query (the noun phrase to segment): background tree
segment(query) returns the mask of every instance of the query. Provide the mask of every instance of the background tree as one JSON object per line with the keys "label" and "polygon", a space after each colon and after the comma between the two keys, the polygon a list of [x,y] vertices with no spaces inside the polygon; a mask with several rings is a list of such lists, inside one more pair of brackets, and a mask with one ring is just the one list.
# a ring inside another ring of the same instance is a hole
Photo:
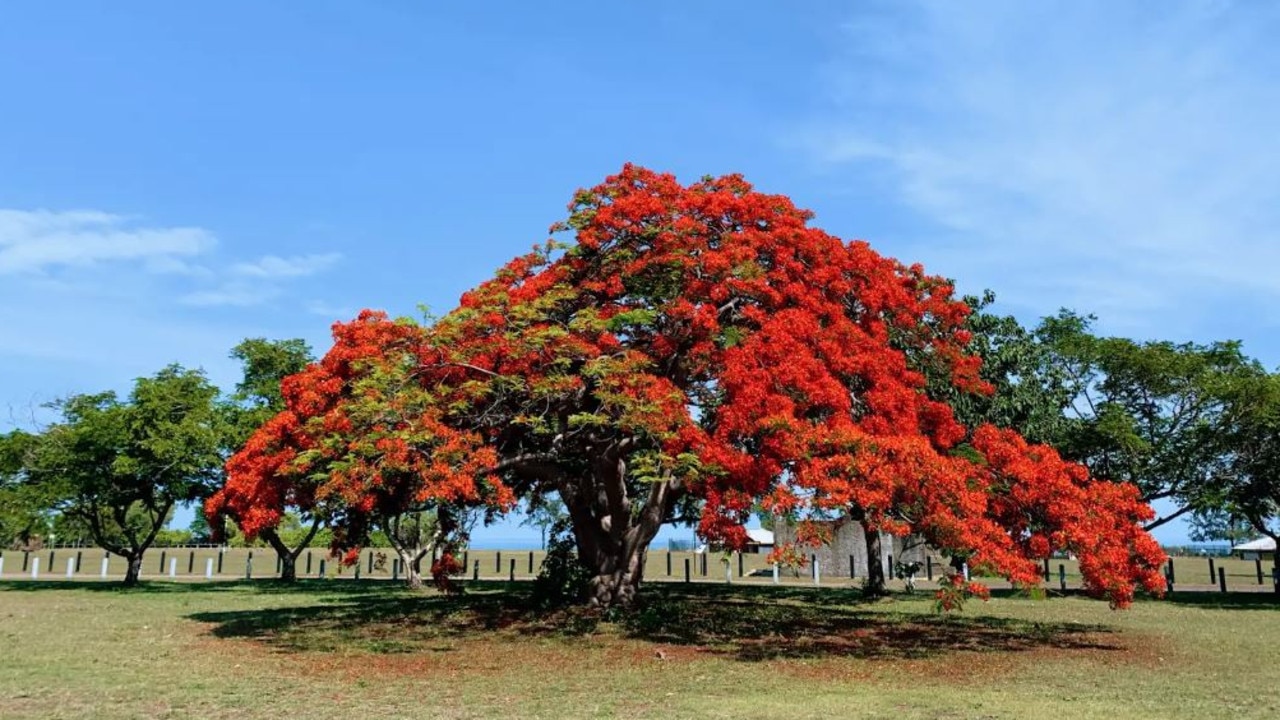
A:
{"label": "background tree", "polygon": [[231,403],[228,409],[231,429],[229,444],[233,451],[242,447],[252,433],[285,407],[280,385],[284,378],[302,371],[314,358],[311,347],[302,339],[271,340],[264,338],[250,338],[244,340],[231,350],[230,356],[241,363],[242,376],[231,395]]}
{"label": "background tree", "polygon": [[201,498],[218,477],[222,460],[219,450],[224,428],[215,402],[219,391],[199,372],[172,365],[152,377],[138,379],[128,398],[122,401],[113,393],[73,396],[55,404],[63,419],[44,430],[27,461],[29,481],[58,499],[58,511],[85,524],[99,546],[128,560],[125,585],[137,584],[143,555],[170,517],[175,505]]}
{"label": "background tree", "polygon": [[40,488],[27,481],[25,466],[37,440],[35,436],[19,430],[0,436],[0,548],[15,548],[30,547],[46,538],[51,528],[54,499]]}
{"label": "background tree", "polygon": [[1065,414],[1072,404],[1078,391],[1073,380],[1061,362],[1054,344],[1043,329],[1028,329],[1012,316],[1000,316],[987,310],[995,301],[995,294],[988,290],[980,297],[969,296],[963,300],[972,309],[963,326],[972,336],[965,350],[981,359],[979,377],[994,390],[990,393],[964,392],[944,377],[930,375],[928,389],[931,396],[948,403],[961,426],[971,429],[987,424],[1014,430],[1031,442],[1056,446],[1062,440],[1067,422]]}
{"label": "background tree", "polygon": [[534,496],[528,499],[525,510],[525,518],[520,524],[538,528],[541,534],[541,549],[546,550],[549,530],[557,523],[567,518],[568,514],[562,502],[555,496]]}
{"label": "background tree", "polygon": [[1246,519],[1257,533],[1272,539],[1276,544],[1274,571],[1276,590],[1280,593],[1280,375],[1270,374],[1241,381],[1234,385],[1228,410],[1228,442],[1232,450],[1228,465],[1217,477],[1216,491],[1224,497],[1229,512]]}
{"label": "background tree", "polygon": [[[1258,532],[1247,519],[1229,509],[1212,508],[1196,512],[1189,516],[1189,539],[1194,542],[1225,542],[1233,546],[1247,541],[1257,536]],[[1223,504],[1226,505],[1230,502],[1224,500]]]}
{"label": "background tree", "polygon": [[1056,444],[1068,458],[1084,463],[1096,477],[1137,485],[1145,502],[1166,501],[1173,509],[1145,525],[1149,531],[1187,513],[1220,507],[1214,479],[1221,471],[1224,460],[1231,452],[1225,409],[1237,383],[1265,374],[1258,364],[1244,355],[1236,342],[1195,343],[1137,342],[1126,338],[1093,336],[1089,331],[1089,319],[1065,311],[1043,322],[1038,332],[1052,347],[1061,368],[1066,372],[1076,399],[1069,407],[1069,421]]}
{"label": "background tree", "polygon": [[393,550],[397,553],[405,580],[410,588],[418,589],[424,585],[421,563],[433,553],[447,539],[463,542],[459,535],[459,526],[452,508],[445,506],[427,510],[405,512],[397,515],[380,516],[378,523]]}
{"label": "background tree", "polygon": [[[284,378],[302,371],[314,359],[309,345],[301,339],[271,340],[263,338],[251,338],[243,341],[230,352],[231,357],[240,361],[242,366],[242,377],[231,396],[227,409],[229,420],[228,444],[226,452],[229,457],[242,448],[253,432],[285,408],[280,386]],[[275,525],[263,528],[257,535],[275,551],[280,561],[281,579],[287,582],[295,581],[297,557],[309,546],[321,529],[323,519],[296,505],[288,505],[290,498],[282,494],[278,499],[294,509],[307,529],[290,543]],[[205,507],[213,510],[212,515],[218,518],[217,525],[228,519],[239,522],[234,505],[219,500]],[[213,537],[222,538],[222,534],[215,533]],[[281,519],[290,516],[282,513]]]}

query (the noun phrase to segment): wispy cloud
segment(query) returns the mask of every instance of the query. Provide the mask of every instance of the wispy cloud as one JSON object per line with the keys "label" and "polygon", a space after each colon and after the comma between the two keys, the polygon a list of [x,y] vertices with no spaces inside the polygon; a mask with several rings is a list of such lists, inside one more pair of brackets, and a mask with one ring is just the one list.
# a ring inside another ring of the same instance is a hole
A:
{"label": "wispy cloud", "polygon": [[230,267],[225,277],[214,287],[187,293],[178,299],[182,304],[203,307],[227,306],[232,307],[245,307],[262,304],[275,299],[283,294],[285,284],[290,281],[324,272],[342,258],[338,252],[285,257],[272,255],[264,256],[254,261],[237,263]]}
{"label": "wispy cloud", "polygon": [[313,300],[304,305],[308,313],[326,318],[337,320],[354,318],[359,311],[350,307],[332,304],[321,300]]}
{"label": "wispy cloud", "polygon": [[[224,264],[213,262],[218,241],[212,232],[202,228],[156,226],[131,217],[95,210],[64,211],[0,209],[0,275],[25,275],[28,289],[37,293],[68,285],[84,287],[97,283],[119,294],[130,289],[151,294],[164,291],[164,284],[136,282],[144,275],[181,278],[181,288],[176,289],[177,303],[195,307],[244,307],[266,303],[283,295],[286,283],[325,271],[342,258],[337,252],[289,256],[266,255],[254,260]],[[82,271],[70,278],[53,271],[75,269]]]}
{"label": "wispy cloud", "polygon": [[204,229],[192,227],[153,227],[138,223],[124,216],[90,210],[66,211],[0,209],[0,274],[37,273],[61,267],[83,267],[112,262],[141,262],[161,273],[180,265],[188,267],[182,259],[200,255],[217,245],[214,236]]}
{"label": "wispy cloud", "polygon": [[339,252],[286,257],[280,257],[272,255],[265,256],[253,262],[239,263],[232,267],[232,272],[244,276],[262,278],[285,278],[309,276],[325,270],[341,259]]}
{"label": "wispy cloud", "polygon": [[862,12],[844,28],[844,43],[823,71],[826,107],[789,140],[801,143],[827,173],[852,172],[887,189],[888,199],[931,227],[926,236],[895,239],[940,272],[996,289],[1004,299],[1039,313],[1065,304],[1098,313],[1115,324],[1144,328],[1157,324],[1192,323],[1206,305],[1254,304],[1280,299],[1280,182],[1280,90],[1271,73],[1280,61],[1273,39],[1280,33],[1280,7],[1265,3],[1192,2],[1146,3],[1074,2],[1054,3],[895,3]]}
{"label": "wispy cloud", "polygon": [[187,293],[178,299],[182,304],[197,307],[247,307],[262,304],[279,296],[282,292],[280,288],[269,284],[230,281],[214,288]]}

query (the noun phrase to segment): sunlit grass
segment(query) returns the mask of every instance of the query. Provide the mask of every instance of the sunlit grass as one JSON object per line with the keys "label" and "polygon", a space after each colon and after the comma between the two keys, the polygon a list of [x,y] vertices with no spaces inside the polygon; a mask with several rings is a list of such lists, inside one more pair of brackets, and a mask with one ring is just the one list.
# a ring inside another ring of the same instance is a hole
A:
{"label": "sunlit grass", "polygon": [[309,581],[294,589],[270,583],[149,583],[134,592],[99,584],[0,582],[0,718],[253,717],[614,717],[995,717],[1148,718],[1273,717],[1280,715],[1280,691],[1265,670],[1280,642],[1280,606],[1271,595],[1179,594],[1174,601],[1145,601],[1118,613],[1100,602],[1074,597],[1037,601],[1013,596],[971,603],[959,617],[936,617],[927,595],[903,596],[868,604],[853,590],[792,587],[656,584],[646,588],[644,608],[608,618],[581,612],[542,614],[528,608],[522,585],[482,584],[460,600],[410,592],[389,584]]}

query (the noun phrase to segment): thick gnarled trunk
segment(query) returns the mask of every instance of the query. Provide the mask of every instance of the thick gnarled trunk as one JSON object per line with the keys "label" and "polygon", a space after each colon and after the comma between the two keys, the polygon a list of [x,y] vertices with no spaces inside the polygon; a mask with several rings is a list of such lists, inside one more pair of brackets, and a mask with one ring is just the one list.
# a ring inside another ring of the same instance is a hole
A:
{"label": "thick gnarled trunk", "polygon": [[664,479],[651,482],[638,513],[634,509],[635,500],[628,496],[626,461],[616,456],[605,455],[595,466],[591,477],[578,482],[564,482],[561,487],[561,497],[570,514],[580,562],[592,574],[584,598],[591,605],[602,607],[626,607],[634,604],[642,581],[648,547],[667,518],[682,490],[678,479]]}
{"label": "thick gnarled trunk", "polygon": [[606,556],[600,566],[592,568],[594,575],[591,580],[587,592],[587,600],[589,604],[604,607],[627,607],[634,604],[643,578],[643,571],[647,555],[647,543],[644,547],[620,557]]}

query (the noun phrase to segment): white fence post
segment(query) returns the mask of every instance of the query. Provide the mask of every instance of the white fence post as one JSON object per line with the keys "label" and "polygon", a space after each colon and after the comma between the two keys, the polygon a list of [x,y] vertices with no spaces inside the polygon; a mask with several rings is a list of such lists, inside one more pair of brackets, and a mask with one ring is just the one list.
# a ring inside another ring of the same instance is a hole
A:
{"label": "white fence post", "polygon": [[0,557],[0,576],[4,575],[3,574],[4,562],[4,558],[1,554]]}
{"label": "white fence post", "polygon": [[774,584],[779,584],[779,567],[777,562],[774,562],[772,568],[772,580]]}
{"label": "white fence post", "polygon": [[213,568],[214,562],[213,558],[207,558],[206,561],[205,575],[206,579],[212,579],[213,575]]}
{"label": "white fence post", "polygon": [[177,558],[170,558],[169,565],[169,570],[168,574],[170,578],[176,578]]}
{"label": "white fence post", "polygon": [[813,575],[814,585],[820,585],[820,565],[819,561],[815,557],[814,564]]}
{"label": "white fence post", "polygon": [[109,556],[104,556],[101,563],[101,570],[100,574],[101,578],[106,579],[108,576]]}
{"label": "white fence post", "polygon": [[964,562],[963,566],[963,576],[965,581],[968,582],[970,579],[970,570],[968,564]]}
{"label": "white fence post", "polygon": [[66,577],[70,579],[74,577],[75,563],[74,557],[72,557],[67,559],[66,573]]}
{"label": "white fence post", "polygon": [[38,579],[39,573],[39,566],[40,560],[37,556],[32,559],[31,571],[31,575],[32,579]]}

